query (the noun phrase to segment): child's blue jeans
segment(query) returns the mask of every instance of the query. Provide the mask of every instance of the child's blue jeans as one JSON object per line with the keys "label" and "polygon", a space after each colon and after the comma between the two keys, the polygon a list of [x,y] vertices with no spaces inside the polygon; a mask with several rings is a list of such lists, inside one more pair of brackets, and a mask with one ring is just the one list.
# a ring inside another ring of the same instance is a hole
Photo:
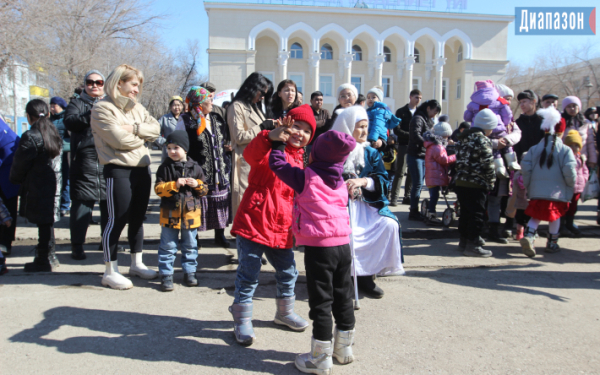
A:
{"label": "child's blue jeans", "polygon": [[235,283],[234,303],[239,304],[251,303],[255,290],[258,285],[258,279],[261,267],[261,260],[263,253],[269,262],[276,270],[275,277],[277,285],[277,291],[276,298],[282,298],[293,297],[295,285],[298,275],[292,249],[281,249],[271,248],[265,245],[259,244],[238,235],[236,239],[239,262]]}
{"label": "child's blue jeans", "polygon": [[[175,229],[167,227],[162,227],[160,243],[158,254],[159,259],[158,263],[160,275],[172,275],[174,271],[173,268],[179,242],[181,246],[181,266],[184,273],[195,273],[197,268],[197,259],[198,253],[196,235],[197,237],[197,229]],[[179,241],[179,235],[181,232],[181,241]]]}

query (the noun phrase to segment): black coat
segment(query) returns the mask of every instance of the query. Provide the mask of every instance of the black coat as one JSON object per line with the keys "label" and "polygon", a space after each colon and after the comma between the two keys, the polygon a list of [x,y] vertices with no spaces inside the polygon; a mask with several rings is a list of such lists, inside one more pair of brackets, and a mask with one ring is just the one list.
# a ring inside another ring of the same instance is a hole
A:
{"label": "black coat", "polygon": [[64,124],[71,134],[71,153],[70,176],[70,193],[71,199],[87,201],[96,200],[106,200],[106,186],[103,174],[103,167],[99,161],[90,125],[90,119],[93,103],[80,97],[72,99],[65,112]]}
{"label": "black coat", "polygon": [[527,152],[531,147],[539,143],[544,138],[544,131],[541,130],[542,118],[536,114],[529,116],[522,114],[516,121],[522,133],[521,140],[513,148],[517,156],[519,162],[521,161],[523,153]]}
{"label": "black coat", "polygon": [[412,119],[410,123],[410,138],[409,140],[407,154],[423,159],[425,158],[426,150],[424,146],[424,142],[423,135],[426,131],[431,130],[434,124],[432,119],[428,118],[426,119],[427,115],[422,113],[415,113],[415,115]]}
{"label": "black coat", "polygon": [[409,145],[410,123],[413,116],[407,103],[405,106],[398,109],[395,114],[401,121],[397,127],[393,129],[394,134],[398,137],[398,145]]}
{"label": "black coat", "polygon": [[39,129],[35,125],[23,134],[15,154],[9,177],[11,183],[20,185],[20,206],[19,215],[25,218],[33,224],[53,224],[58,216],[61,180],[61,159],[60,155],[51,160],[44,146],[44,142]]}

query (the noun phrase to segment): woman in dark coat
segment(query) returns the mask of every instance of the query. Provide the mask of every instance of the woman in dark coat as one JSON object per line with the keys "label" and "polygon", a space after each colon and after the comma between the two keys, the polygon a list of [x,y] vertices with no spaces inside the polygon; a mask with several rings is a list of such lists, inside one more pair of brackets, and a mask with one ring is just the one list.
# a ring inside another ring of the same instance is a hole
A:
{"label": "woman in dark coat", "polygon": [[231,188],[230,182],[231,170],[231,152],[229,129],[224,120],[220,115],[212,111],[212,102],[213,94],[203,87],[196,86],[191,89],[186,98],[189,110],[181,115],[176,130],[183,130],[187,132],[190,143],[188,157],[195,161],[201,166],[205,176],[205,183],[209,190],[206,196],[202,196],[201,225],[197,231],[215,230],[214,238],[217,245],[227,248],[231,247],[225,236],[224,231],[227,226],[232,223],[232,216],[230,210]]}
{"label": "woman in dark coat", "polygon": [[425,158],[426,150],[424,146],[424,142],[423,135],[426,131],[431,130],[434,124],[433,119],[441,110],[440,104],[435,100],[428,100],[420,105],[417,109],[409,125],[409,142],[407,152],[407,165],[412,181],[412,186],[410,199],[411,203],[409,216],[409,220],[422,220],[418,207],[422,185],[425,175]]}
{"label": "woman in dark coat", "polygon": [[25,263],[25,272],[48,272],[59,265],[55,255],[54,222],[59,220],[59,215],[61,180],[61,158],[62,140],[56,128],[49,119],[49,108],[45,102],[36,98],[26,105],[26,112],[28,121],[31,125],[31,129],[23,134],[16,152],[14,158],[10,173],[10,181],[14,184],[20,184],[20,204],[19,215],[38,226],[39,238],[33,263]]}
{"label": "woman in dark coat", "polygon": [[101,225],[102,234],[107,223],[108,211],[106,201],[106,186],[103,174],[103,167],[99,162],[90,125],[91,109],[96,102],[104,97],[104,77],[99,71],[93,70],[85,74],[84,83],[85,87],[78,98],[73,98],[65,111],[64,124],[71,134],[70,194],[71,198],[70,226],[71,238],[71,257],[76,260],[84,260],[86,256],[83,248],[89,224],[92,220],[92,214],[95,202],[100,201]]}

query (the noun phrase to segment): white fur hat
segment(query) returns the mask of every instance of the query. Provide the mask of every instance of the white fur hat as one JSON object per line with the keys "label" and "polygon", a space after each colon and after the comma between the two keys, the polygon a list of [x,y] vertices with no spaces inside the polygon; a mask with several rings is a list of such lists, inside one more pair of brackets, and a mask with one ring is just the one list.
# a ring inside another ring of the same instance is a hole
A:
{"label": "white fur hat", "polygon": [[334,123],[331,130],[335,130],[352,136],[353,134],[356,123],[362,120],[369,120],[365,109],[361,106],[354,105],[345,109],[339,114]]}
{"label": "white fur hat", "polygon": [[501,97],[504,97],[509,96],[514,97],[514,93],[512,89],[511,89],[507,86],[503,84],[496,84],[495,87]]}
{"label": "white fur hat", "polygon": [[349,83],[345,83],[341,85],[340,85],[337,90],[337,96],[339,99],[339,96],[342,90],[348,89],[352,91],[354,95],[355,99],[358,98],[358,93],[357,88],[353,85]]}
{"label": "white fur hat", "polygon": [[547,108],[538,109],[536,113],[543,118],[542,124],[541,124],[540,128],[546,132],[553,134],[555,133],[555,127],[561,120],[561,114],[554,106],[550,106]]}

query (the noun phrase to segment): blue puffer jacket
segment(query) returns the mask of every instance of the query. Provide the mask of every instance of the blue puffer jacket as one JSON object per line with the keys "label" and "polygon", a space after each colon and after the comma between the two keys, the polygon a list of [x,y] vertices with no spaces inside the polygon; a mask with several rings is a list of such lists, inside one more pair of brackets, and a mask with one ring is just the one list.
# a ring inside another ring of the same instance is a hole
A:
{"label": "blue puffer jacket", "polygon": [[393,129],[400,124],[401,120],[393,114],[385,103],[381,102],[374,102],[373,106],[367,109],[368,120],[369,120],[367,141],[374,142],[380,139],[387,141],[387,129]]}
{"label": "blue puffer jacket", "polygon": [[[577,175],[576,170],[577,163],[573,153],[570,147],[564,145],[560,138],[556,138],[554,149],[552,153],[553,157],[553,162],[550,168],[547,167],[547,161],[552,149],[552,137],[548,135],[546,143],[544,139],[536,145],[530,148],[526,155],[522,158],[521,165],[524,184],[527,190],[527,195],[529,199],[547,200],[561,202],[570,202],[574,193],[574,187]],[[540,160],[542,152],[546,148],[547,157],[541,168],[540,166]]]}
{"label": "blue puffer jacket", "polygon": [[19,144],[20,138],[5,122],[0,119],[0,188],[7,199],[17,196],[19,191],[19,185],[13,184],[9,181],[10,172],[13,162],[13,158]]}

